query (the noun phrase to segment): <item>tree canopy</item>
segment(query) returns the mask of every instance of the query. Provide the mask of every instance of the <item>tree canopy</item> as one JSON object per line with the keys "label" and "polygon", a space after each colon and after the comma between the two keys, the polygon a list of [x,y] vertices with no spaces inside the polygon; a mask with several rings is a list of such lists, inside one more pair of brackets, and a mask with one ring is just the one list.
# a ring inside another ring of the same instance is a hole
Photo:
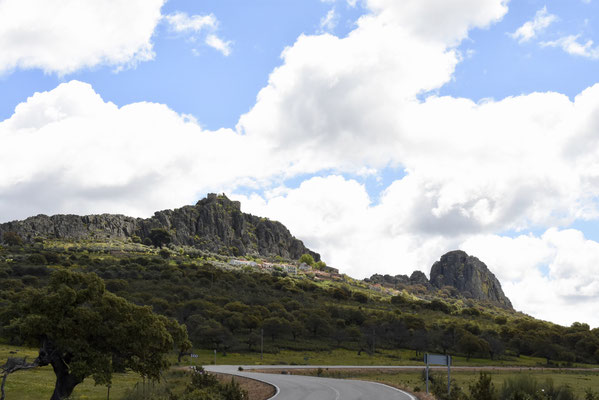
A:
{"label": "tree canopy", "polygon": [[303,254],[299,259],[299,262],[302,263],[302,262],[308,265],[313,266],[315,263],[315,261],[312,255],[305,253],[307,254]]}
{"label": "tree canopy", "polygon": [[171,234],[167,230],[163,228],[155,228],[150,231],[149,238],[152,242],[153,246],[162,248],[164,245],[168,245],[172,240]]}
{"label": "tree canopy", "polygon": [[93,377],[97,384],[109,384],[113,372],[129,369],[151,379],[159,380],[161,371],[169,366],[166,356],[175,347],[186,351],[190,346],[185,327],[166,317],[152,313],[151,307],[136,305],[107,291],[102,280],[96,274],[69,271],[64,268],[53,272],[48,285],[40,289],[29,288],[19,293],[14,301],[2,315],[3,324],[7,328],[3,331],[4,337],[14,334],[29,344],[41,346],[35,363],[40,366],[52,365],[57,378],[52,400],[64,399],[70,395],[75,387],[87,377]]}

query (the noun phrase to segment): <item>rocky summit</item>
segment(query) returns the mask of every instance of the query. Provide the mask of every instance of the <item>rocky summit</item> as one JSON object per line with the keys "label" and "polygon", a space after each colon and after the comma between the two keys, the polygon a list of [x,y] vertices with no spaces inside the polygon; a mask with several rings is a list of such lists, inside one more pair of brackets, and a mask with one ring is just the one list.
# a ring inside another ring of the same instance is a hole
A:
{"label": "rocky summit", "polygon": [[364,281],[396,289],[405,288],[420,288],[433,295],[438,290],[444,290],[453,297],[469,298],[484,302],[489,302],[512,310],[512,305],[509,299],[504,294],[499,281],[482,261],[460,250],[449,252],[442,256],[440,260],[434,263],[431,269],[430,281],[422,271],[414,271],[411,276],[401,275],[392,276],[375,274]]}
{"label": "rocky summit", "polygon": [[0,224],[0,241],[6,232],[16,232],[24,241],[32,241],[37,237],[73,240],[101,240],[114,239],[147,241],[153,228],[162,228],[170,233],[173,244],[189,246],[211,252],[238,256],[250,254],[264,256],[280,256],[287,259],[297,259],[304,253],[311,254],[315,260],[320,260],[319,254],[307,249],[301,241],[292,236],[288,229],[282,223],[241,212],[240,203],[229,199],[224,195],[209,194],[206,198],[198,201],[196,205],[170,210],[158,211],[152,217],[145,219],[109,214],[81,216],[73,215],[56,215],[52,216],[40,215],[23,220]]}
{"label": "rocky summit", "polygon": [[456,288],[465,297],[483,301],[493,302],[508,308],[512,310],[512,305],[509,299],[505,295],[498,280],[482,261],[460,250],[456,250],[443,255],[440,260],[434,263],[431,269],[430,277],[430,281],[433,286],[440,289],[447,286]]}

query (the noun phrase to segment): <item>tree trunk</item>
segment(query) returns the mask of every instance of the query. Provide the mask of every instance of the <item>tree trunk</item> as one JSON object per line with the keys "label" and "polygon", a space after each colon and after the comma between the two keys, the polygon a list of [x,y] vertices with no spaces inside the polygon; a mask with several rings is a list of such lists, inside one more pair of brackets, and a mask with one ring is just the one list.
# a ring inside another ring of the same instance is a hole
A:
{"label": "tree trunk", "polygon": [[53,368],[56,375],[56,380],[55,389],[52,396],[50,400],[62,400],[68,398],[72,393],[76,385],[78,385],[83,380],[76,378],[68,372],[68,368],[62,359],[61,359],[55,363],[52,363]]}
{"label": "tree trunk", "polygon": [[43,338],[42,343],[36,363],[41,366],[51,364],[53,368],[56,378],[55,389],[50,400],[62,400],[68,398],[72,393],[76,385],[77,385],[84,380],[70,373],[67,363],[60,352],[48,338]]}

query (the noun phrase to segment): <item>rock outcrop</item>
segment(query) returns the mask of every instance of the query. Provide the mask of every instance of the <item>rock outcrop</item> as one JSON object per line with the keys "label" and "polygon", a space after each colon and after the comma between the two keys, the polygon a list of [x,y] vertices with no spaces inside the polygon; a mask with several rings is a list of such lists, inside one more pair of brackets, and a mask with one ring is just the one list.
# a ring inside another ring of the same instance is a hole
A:
{"label": "rock outcrop", "polygon": [[431,269],[430,281],[422,271],[414,271],[410,277],[406,275],[382,275],[376,274],[364,280],[367,282],[393,288],[422,286],[426,288],[432,296],[439,289],[448,287],[455,288],[449,291],[457,297],[470,298],[480,301],[493,303],[506,308],[513,309],[510,301],[505,295],[498,280],[485,264],[475,257],[471,256],[460,250],[456,250],[443,255],[440,260],[434,263]]}
{"label": "rock outcrop", "polygon": [[125,239],[137,236],[142,240],[148,237],[153,228],[163,228],[170,232],[173,244],[191,246],[207,251],[238,255],[254,254],[264,256],[279,256],[289,259],[296,259],[305,253],[311,254],[315,260],[320,260],[320,256],[305,247],[301,241],[292,236],[288,229],[281,223],[241,212],[239,202],[229,200],[225,195],[209,194],[206,198],[201,200],[194,206],[186,206],[178,209],[159,211],[147,219],[108,214],[83,216],[71,215],[56,215],[52,216],[40,215],[21,221],[16,221],[0,224],[0,239],[5,232],[17,232],[25,241],[30,241],[37,237],[76,240],[88,239],[92,240]]}
{"label": "rock outcrop", "polygon": [[509,299],[504,294],[500,283],[493,273],[488,269],[486,265],[477,258],[469,255],[460,250],[456,250],[443,255],[440,260],[434,263],[431,269],[430,278],[430,283],[435,287],[439,289],[445,286],[455,287],[461,295],[467,298],[472,298],[481,301],[488,301],[512,309],[512,305]]}

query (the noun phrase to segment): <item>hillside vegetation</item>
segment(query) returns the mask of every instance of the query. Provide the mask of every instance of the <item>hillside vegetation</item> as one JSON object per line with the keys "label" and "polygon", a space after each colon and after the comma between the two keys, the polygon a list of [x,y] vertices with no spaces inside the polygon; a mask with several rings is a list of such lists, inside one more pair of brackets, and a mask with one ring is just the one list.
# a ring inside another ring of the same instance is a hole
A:
{"label": "hillside vegetation", "polygon": [[[324,280],[313,274],[291,276],[276,269],[270,273],[259,272],[249,267],[233,268],[227,265],[229,258],[180,246],[162,250],[129,241],[117,240],[99,242],[46,239],[29,244],[4,245],[0,250],[0,299],[3,310],[25,287],[42,288],[48,285],[50,272],[61,267],[74,271],[96,274],[104,280],[107,290],[138,305],[150,305],[156,313],[171,317],[186,325],[190,339],[197,348],[216,349],[220,352],[259,352],[262,328],[265,352],[276,353],[283,350],[302,351],[323,351],[345,349],[362,354],[394,349],[409,349],[414,360],[421,360],[421,353],[426,351],[497,360],[516,360],[520,355],[542,357],[548,365],[567,365],[599,362],[599,329],[590,329],[585,323],[575,323],[569,328],[541,321],[503,307],[470,299],[452,297],[446,290],[422,293],[405,289],[393,296],[372,289],[372,285],[342,275],[336,280]],[[2,335],[11,344],[21,344],[24,340],[16,332],[3,330]],[[2,323],[3,328],[10,322],[4,319]]]}

